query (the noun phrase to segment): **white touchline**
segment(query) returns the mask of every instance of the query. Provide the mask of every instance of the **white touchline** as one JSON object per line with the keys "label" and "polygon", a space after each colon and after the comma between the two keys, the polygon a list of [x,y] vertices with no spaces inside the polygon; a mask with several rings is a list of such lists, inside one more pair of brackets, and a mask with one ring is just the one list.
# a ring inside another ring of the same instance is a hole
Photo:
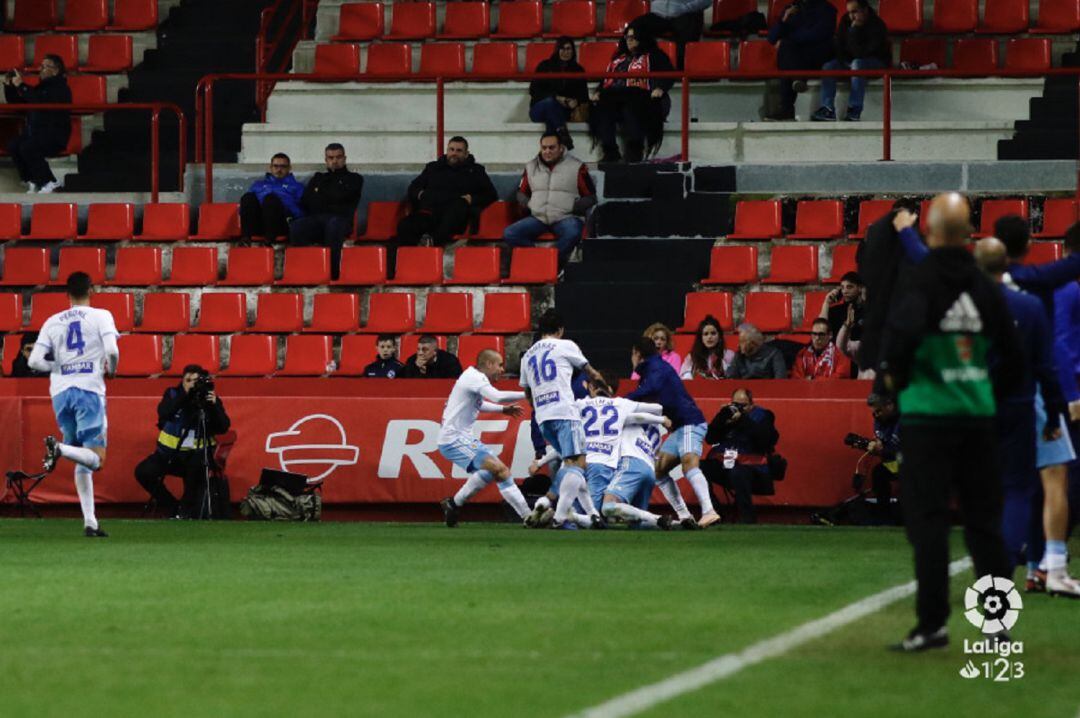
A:
{"label": "white touchline", "polygon": [[[781,655],[878,611],[895,602],[914,594],[916,587],[915,580],[891,588],[857,601],[821,618],[802,624],[789,631],[756,643],[738,652],[723,655],[698,666],[653,684],[645,686],[569,716],[568,718],[619,718],[637,714],[659,704],[731,676],[746,668]],[[970,556],[949,563],[950,577],[971,567]]]}

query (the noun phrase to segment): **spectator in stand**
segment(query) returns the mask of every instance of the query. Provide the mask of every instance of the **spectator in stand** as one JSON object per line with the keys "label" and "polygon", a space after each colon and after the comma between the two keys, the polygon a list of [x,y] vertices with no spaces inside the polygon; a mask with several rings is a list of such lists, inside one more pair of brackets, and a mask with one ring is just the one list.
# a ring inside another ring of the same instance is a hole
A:
{"label": "spectator in stand", "polygon": [[394,335],[382,334],[377,337],[376,349],[377,353],[376,360],[364,368],[363,376],[369,378],[394,378],[400,374],[405,365],[397,358],[397,343]]}
{"label": "spectator in stand", "polygon": [[287,154],[277,153],[271,158],[269,171],[264,178],[253,183],[248,192],[241,196],[240,204],[241,243],[250,243],[253,236],[262,236],[268,241],[289,236],[289,222],[304,215],[301,203],[305,188],[291,172],[291,161]]}
{"label": "spectator in stand", "polygon": [[436,337],[429,335],[419,337],[416,354],[408,358],[405,364],[398,373],[398,378],[426,378],[455,379],[462,374],[462,367],[457,357],[449,352],[438,348]]}
{"label": "spectator in stand", "polygon": [[[870,70],[888,67],[892,61],[885,23],[870,6],[868,0],[848,0],[846,7],[847,11],[835,38],[835,58],[824,65],[823,70]],[[837,78],[822,78],[822,105],[810,118],[814,121],[833,121],[837,119],[835,108]],[[868,78],[855,76],[851,81],[851,89],[844,121],[860,121]]]}
{"label": "spectator in stand", "polygon": [[[827,0],[797,0],[786,7],[779,21],[769,28],[768,41],[777,46],[777,65],[779,70],[817,70],[833,57],[833,37],[836,26],[836,8]],[[781,79],[780,84],[780,104],[777,110],[765,116],[765,121],[786,121],[795,119],[795,107],[796,93],[806,91],[806,82]]]}
{"label": "spectator in stand", "polygon": [[826,297],[819,314],[819,318],[826,319],[831,333],[836,336],[848,317],[849,308],[854,307],[854,322],[849,331],[848,339],[857,341],[861,339],[863,319],[865,308],[865,294],[863,284],[857,272],[848,272],[843,275],[839,286],[831,291]]}
{"label": "spectator in stand", "polygon": [[721,326],[715,317],[708,315],[699,323],[692,348],[683,361],[679,372],[682,379],[687,380],[702,378],[707,379],[722,379],[734,360],[734,352],[726,348],[723,343]]}
{"label": "spectator in stand", "polygon": [[812,323],[810,344],[798,353],[791,371],[791,378],[811,380],[846,379],[851,377],[851,362],[832,341],[832,335],[827,320],[819,318]]}
{"label": "spectator in stand", "polygon": [[700,41],[704,27],[704,11],[712,6],[712,0],[653,0],[650,6],[650,12],[634,20],[631,24],[637,28],[642,28],[653,37],[670,36],[675,41],[677,49],[677,67],[682,70],[684,63],[685,43]]}
{"label": "spectator in stand", "polygon": [[[643,336],[652,340],[657,350],[658,355],[679,374],[682,366],[682,359],[675,350],[674,335],[671,329],[662,323],[656,322],[651,325],[643,332]],[[636,380],[640,378],[634,371],[631,375],[631,379]]]}
{"label": "spectator in stand", "polygon": [[13,362],[11,376],[13,378],[45,377],[50,375],[46,372],[41,372],[30,368],[28,361],[38,336],[38,332],[25,332],[21,337],[19,351]]}
{"label": "spectator in stand", "polygon": [[[560,270],[564,267],[581,238],[586,214],[596,203],[596,190],[586,164],[575,157],[566,155],[566,149],[557,134],[549,131],[540,138],[540,153],[526,164],[517,193],[518,201],[530,214],[504,229],[504,241],[511,246],[534,246],[538,237],[546,231],[555,235],[558,251],[558,262]],[[503,251],[503,277],[509,275],[510,253]]]}
{"label": "spectator in stand", "polygon": [[865,340],[851,340],[850,336],[855,324],[855,305],[849,305],[847,317],[836,337],[835,343],[840,352],[850,360],[855,378],[862,379],[871,379],[875,377],[874,363],[863,365],[860,358],[861,354],[861,347]]}
{"label": "spectator in stand", "polygon": [[357,207],[362,195],[364,180],[360,174],[349,170],[346,165],[346,156],[343,146],[338,143],[330,143],[325,149],[326,172],[317,172],[309,181],[302,195],[301,206],[307,215],[293,221],[290,226],[290,244],[298,246],[318,245],[327,246],[331,249],[331,275],[334,280],[339,279],[341,249],[347,235],[351,232]]}
{"label": "spectator in stand", "polygon": [[762,333],[753,325],[745,323],[739,327],[739,349],[726,373],[726,378],[739,379],[780,379],[787,378],[788,372],[782,353],[778,348],[770,344],[766,344]]}
{"label": "spectator in stand", "polygon": [[[601,162],[613,163],[622,160],[617,137],[621,131],[625,145],[627,162],[639,162],[657,151],[663,140],[663,126],[671,105],[669,93],[673,80],[621,78],[604,80],[590,96],[592,106],[589,118],[590,133],[595,143],[601,146],[603,154]],[[632,25],[627,27],[616,51],[606,70],[610,73],[645,73],[674,70],[667,55],[657,47],[655,37]]]}
{"label": "spectator in stand", "polygon": [[[573,113],[580,106],[586,106],[589,98],[588,85],[586,79],[538,79],[532,81],[529,86],[530,102],[529,116],[532,121],[545,123],[546,131],[556,133],[564,146],[570,151],[574,146],[567,127]],[[584,69],[577,61],[574,41],[565,35],[557,40],[551,56],[539,63],[535,69],[536,73],[584,73]]]}
{"label": "spectator in stand", "polygon": [[[62,187],[49,167],[47,157],[59,155],[65,148],[70,138],[71,128],[70,112],[66,110],[36,111],[27,112],[23,131],[7,145],[8,153],[12,158],[21,180],[28,188],[28,193],[51,193]],[[54,53],[44,56],[39,73],[40,81],[35,88],[27,85],[17,69],[8,71],[3,80],[5,100],[9,103],[46,103],[63,104],[72,102],[72,94],[67,82],[66,69],[62,58]]]}

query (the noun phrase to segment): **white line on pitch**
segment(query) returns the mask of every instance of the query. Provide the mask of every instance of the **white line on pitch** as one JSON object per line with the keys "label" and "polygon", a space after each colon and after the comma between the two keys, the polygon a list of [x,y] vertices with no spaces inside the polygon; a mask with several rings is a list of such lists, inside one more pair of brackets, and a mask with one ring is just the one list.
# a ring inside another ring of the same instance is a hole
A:
{"label": "white line on pitch", "polygon": [[[823,617],[798,626],[791,630],[756,643],[740,651],[723,655],[698,666],[655,683],[635,690],[574,714],[569,718],[620,718],[637,714],[659,704],[731,676],[746,668],[779,656],[880,610],[913,594],[917,584],[912,581],[888,589],[860,600]],[[949,567],[950,576],[970,568],[972,562],[968,556],[952,562]]]}

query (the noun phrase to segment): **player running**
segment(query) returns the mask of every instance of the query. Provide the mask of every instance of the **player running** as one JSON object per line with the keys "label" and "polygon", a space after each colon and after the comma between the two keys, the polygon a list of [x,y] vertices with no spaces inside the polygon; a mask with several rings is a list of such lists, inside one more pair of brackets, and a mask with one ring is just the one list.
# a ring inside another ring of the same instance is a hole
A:
{"label": "player running", "polygon": [[492,350],[483,350],[478,355],[476,365],[466,369],[457,380],[447,400],[438,437],[438,448],[441,454],[453,463],[469,472],[466,482],[454,496],[440,501],[447,527],[457,526],[459,508],[491,482],[495,480],[502,496],[523,519],[530,511],[520,490],[511,477],[509,468],[497,457],[490,453],[473,433],[473,427],[480,412],[498,412],[517,418],[524,416],[524,409],[511,403],[525,399],[525,393],[517,391],[500,391],[490,384],[504,372],[503,356]]}
{"label": "player running", "polygon": [[119,358],[117,342],[118,333],[110,311],[89,306],[91,279],[85,272],[75,272],[68,277],[66,285],[71,308],[48,318],[41,329],[28,362],[30,367],[38,371],[50,373],[50,393],[57,423],[62,433],[63,444],[51,435],[45,438],[44,470],[51,473],[61,456],[75,463],[74,478],[84,519],[84,534],[88,537],[107,537],[107,533],[100,528],[95,513],[92,472],[103,468],[106,455],[107,422],[104,377],[114,378]]}

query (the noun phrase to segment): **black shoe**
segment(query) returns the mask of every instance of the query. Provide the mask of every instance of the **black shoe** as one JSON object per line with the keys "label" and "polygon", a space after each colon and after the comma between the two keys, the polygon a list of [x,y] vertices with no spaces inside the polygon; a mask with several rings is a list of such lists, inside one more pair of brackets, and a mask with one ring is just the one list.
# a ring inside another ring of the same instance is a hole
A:
{"label": "black shoe", "polygon": [[680,521],[680,525],[683,530],[701,530],[701,528],[698,524],[696,520],[691,517],[689,517]]}
{"label": "black shoe", "polygon": [[449,527],[455,527],[458,523],[458,507],[452,498],[445,498],[440,503],[444,516],[445,524]]}
{"label": "black shoe", "polygon": [[592,514],[590,518],[591,518],[591,524],[590,528],[596,530],[604,530],[608,528],[607,523],[603,517],[598,514]]}
{"label": "black shoe", "polygon": [[98,528],[86,527],[84,529],[84,536],[90,538],[102,538],[109,537],[107,533],[99,527]]}
{"label": "black shoe", "polygon": [[912,630],[901,642],[889,646],[889,650],[901,652],[919,652],[931,649],[946,647],[949,642],[947,628],[943,626],[935,631],[923,631],[917,628]]}
{"label": "black shoe", "polygon": [[666,515],[660,517],[657,522],[657,526],[659,530],[666,531],[670,531],[672,527],[672,522],[671,517]]}
{"label": "black shoe", "polygon": [[57,439],[54,436],[50,435],[44,439],[45,449],[45,455],[43,461],[43,468],[46,473],[53,471],[60,456]]}

